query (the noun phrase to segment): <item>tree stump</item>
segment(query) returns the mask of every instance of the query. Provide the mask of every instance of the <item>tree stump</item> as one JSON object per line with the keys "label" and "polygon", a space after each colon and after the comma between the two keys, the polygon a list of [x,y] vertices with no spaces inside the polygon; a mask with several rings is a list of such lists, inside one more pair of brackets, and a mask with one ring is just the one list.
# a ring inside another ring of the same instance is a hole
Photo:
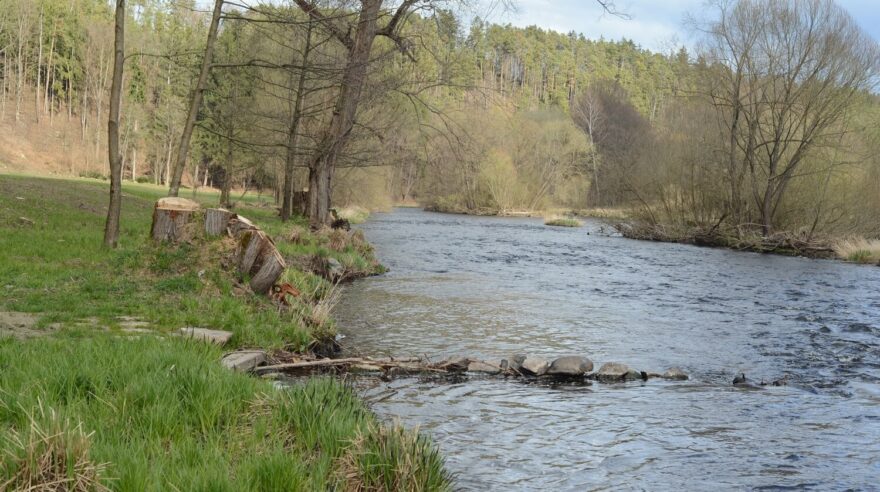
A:
{"label": "tree stump", "polygon": [[188,225],[194,213],[200,209],[200,205],[194,201],[183,198],[167,197],[158,200],[155,206],[151,230],[151,238],[157,241],[164,241],[177,242],[188,239],[191,235],[186,226]]}
{"label": "tree stump", "polygon": [[238,215],[234,215],[230,220],[228,226],[229,231],[232,236],[237,238],[242,232],[258,230],[258,228],[250,221],[244,217]]}
{"label": "tree stump", "polygon": [[234,213],[222,208],[211,208],[206,210],[205,225],[205,231],[208,236],[216,236],[225,234],[229,225],[230,220],[235,217]]}
{"label": "tree stump", "polygon": [[240,231],[239,242],[237,255],[238,271],[242,278],[250,277],[250,286],[252,291],[259,294],[267,294],[286,268],[283,258],[271,240],[265,233],[257,229]]}

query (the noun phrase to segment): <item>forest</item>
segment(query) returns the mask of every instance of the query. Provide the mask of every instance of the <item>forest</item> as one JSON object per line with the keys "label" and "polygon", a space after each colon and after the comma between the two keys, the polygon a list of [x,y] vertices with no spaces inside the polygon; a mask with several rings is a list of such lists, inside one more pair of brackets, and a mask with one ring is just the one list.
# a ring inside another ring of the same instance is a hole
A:
{"label": "forest", "polygon": [[[690,50],[680,46],[661,54],[624,40],[589,39],[589,33],[560,33],[536,27],[521,28],[485,21],[455,2],[416,1],[376,6],[376,33],[361,64],[353,63],[352,36],[365,11],[355,3],[329,2],[322,11],[305,9],[309,2],[234,3],[186,1],[144,0],[131,3],[125,14],[125,46],[118,142],[122,179],[188,188],[211,187],[221,190],[221,203],[232,207],[238,195],[251,191],[270,193],[285,218],[293,212],[296,192],[327,188],[324,202],[304,204],[299,212],[315,216],[322,209],[355,205],[375,210],[413,202],[433,210],[488,214],[554,210],[611,213],[627,216],[632,236],[672,240],[710,234],[726,238],[769,237],[781,231],[811,245],[815,237],[880,236],[880,161],[877,44],[858,27],[848,13],[830,1],[781,2],[768,13],[748,2],[715,2],[704,22],[692,21],[700,39]],[[0,122],[31,120],[47,135],[56,124],[77,130],[63,145],[81,151],[65,170],[68,174],[106,178],[107,119],[113,70],[113,6],[102,0],[4,0],[0,23]],[[332,164],[322,168],[320,155],[332,155]],[[216,42],[206,57],[213,24]]]}

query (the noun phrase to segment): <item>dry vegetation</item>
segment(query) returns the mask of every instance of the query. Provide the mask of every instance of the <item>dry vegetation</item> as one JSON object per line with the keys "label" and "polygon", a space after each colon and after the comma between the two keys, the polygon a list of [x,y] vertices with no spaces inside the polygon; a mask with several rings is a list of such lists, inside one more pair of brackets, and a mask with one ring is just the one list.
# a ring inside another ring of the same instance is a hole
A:
{"label": "dry vegetation", "polygon": [[837,241],[833,247],[834,251],[840,258],[851,262],[869,264],[876,264],[880,265],[880,239],[869,240],[862,238],[850,238]]}

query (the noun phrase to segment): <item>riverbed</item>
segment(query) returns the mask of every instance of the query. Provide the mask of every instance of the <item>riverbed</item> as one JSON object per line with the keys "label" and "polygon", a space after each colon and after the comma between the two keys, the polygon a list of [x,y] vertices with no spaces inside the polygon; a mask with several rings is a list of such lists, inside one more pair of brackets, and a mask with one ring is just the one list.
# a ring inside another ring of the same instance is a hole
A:
{"label": "riverbed", "polygon": [[[623,239],[593,220],[580,229],[547,227],[538,219],[458,216],[398,208],[361,226],[390,273],[349,284],[334,313],[346,347],[368,355],[505,358],[516,352],[542,356],[585,355],[598,364],[618,360],[640,370],[659,371],[678,365],[692,377],[684,382],[654,380],[617,384],[562,384],[483,377],[448,379],[358,377],[355,386],[381,417],[423,430],[439,444],[461,490],[731,489],[874,489],[880,476],[880,267]],[[756,382],[788,377],[788,386],[745,390],[730,383],[740,371]]]}

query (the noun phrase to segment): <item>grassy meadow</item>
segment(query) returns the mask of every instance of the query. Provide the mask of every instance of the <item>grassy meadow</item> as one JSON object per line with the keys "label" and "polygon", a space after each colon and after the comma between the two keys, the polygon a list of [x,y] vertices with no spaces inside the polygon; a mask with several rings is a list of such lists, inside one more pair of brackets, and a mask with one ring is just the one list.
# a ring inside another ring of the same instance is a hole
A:
{"label": "grassy meadow", "polygon": [[[271,234],[290,265],[285,279],[304,293],[288,312],[243,290],[223,266],[234,247],[229,240],[200,238],[176,247],[154,245],[148,238],[153,203],[166,190],[148,184],[125,184],[119,249],[108,251],[101,247],[108,184],[98,180],[0,176],[0,316],[21,315],[32,321],[28,329],[0,334],[0,491],[26,489],[51,483],[68,490],[443,490],[451,485],[434,447],[418,434],[382,425],[345,384],[330,378],[310,379],[281,392],[264,380],[222,369],[218,362],[224,349],[167,335],[183,326],[196,326],[233,331],[231,346],[305,351],[336,335],[329,312],[337,293],[333,284],[304,267],[318,259],[335,258],[347,274],[358,275],[382,271],[363,238],[311,233],[302,223],[282,224],[271,207],[250,196],[235,209]],[[218,200],[215,193],[199,193],[194,199],[212,206]],[[132,320],[143,331],[130,332]]]}

